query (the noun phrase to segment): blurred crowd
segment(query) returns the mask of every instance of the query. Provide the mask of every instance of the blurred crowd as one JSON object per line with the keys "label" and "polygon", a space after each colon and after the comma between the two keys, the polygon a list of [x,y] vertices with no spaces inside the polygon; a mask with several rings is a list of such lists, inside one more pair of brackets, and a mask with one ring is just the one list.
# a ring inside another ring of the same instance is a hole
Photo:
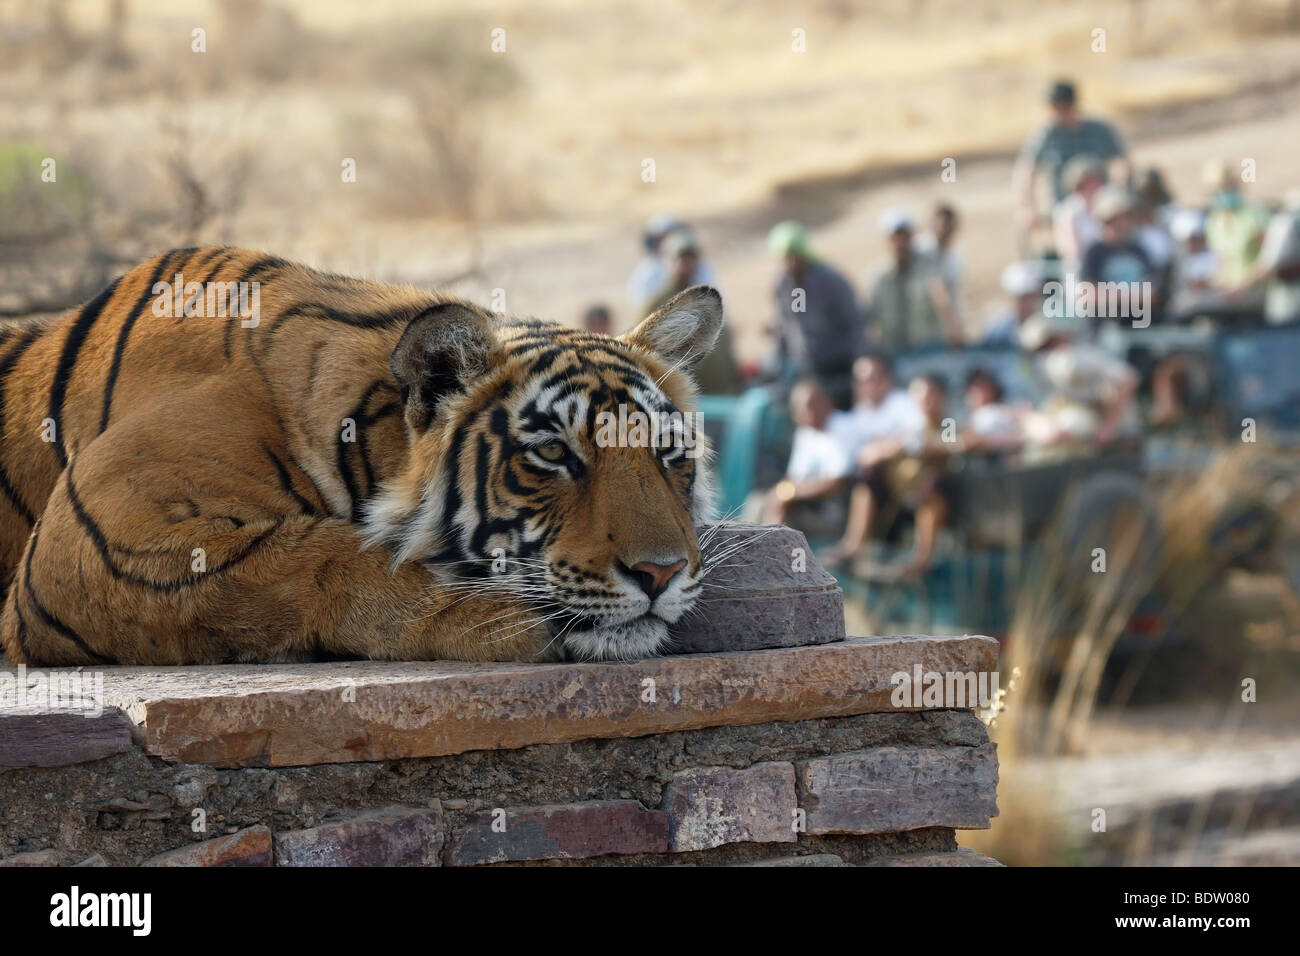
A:
{"label": "blurred crowd", "polygon": [[[841,270],[818,254],[802,224],[788,220],[772,227],[767,242],[776,264],[769,352],[755,368],[737,366],[728,330],[697,374],[705,394],[736,394],[748,385],[775,381],[786,385],[796,432],[785,478],[754,504],[764,520],[795,524],[796,511],[843,529],[828,562],[849,562],[862,554],[881,517],[902,502],[915,519],[915,549],[903,573],[919,574],[927,565],[951,504],[944,461],[958,452],[1024,456],[1064,444],[1098,448],[1134,435],[1144,426],[1134,403],[1141,377],[1120,355],[1100,343],[1107,325],[1139,329],[1198,320],[1285,323],[1300,320],[1300,189],[1291,190],[1272,208],[1248,194],[1253,170],[1216,160],[1206,165],[1199,202],[1177,202],[1159,169],[1136,170],[1122,138],[1108,121],[1082,115],[1073,83],[1058,80],[1047,92],[1048,121],[1027,140],[1012,172],[1019,258],[1001,272],[1002,306],[981,322],[965,311],[959,211],[947,202],[937,203],[921,225],[906,208],[890,209],[878,221],[885,259],[858,291]],[[627,282],[628,305],[639,315],[648,314],[684,288],[717,280],[693,228],[664,214],[645,224],[644,256]],[[894,358],[920,351],[970,347],[1013,351],[1032,367],[1047,397],[1033,404],[1007,402],[994,368],[976,365],[958,397],[941,375],[897,382]],[[1178,419],[1182,368],[1176,358],[1150,368],[1151,424]],[[583,318],[588,329],[609,331],[609,308],[595,305]]]}

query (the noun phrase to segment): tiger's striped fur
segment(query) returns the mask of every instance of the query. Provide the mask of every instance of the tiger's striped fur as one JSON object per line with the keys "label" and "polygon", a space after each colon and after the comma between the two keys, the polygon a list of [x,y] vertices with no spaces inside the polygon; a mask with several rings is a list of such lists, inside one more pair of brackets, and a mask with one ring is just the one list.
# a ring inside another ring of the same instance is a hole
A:
{"label": "tiger's striped fur", "polygon": [[[692,409],[691,363],[711,347],[721,325],[721,300],[711,288],[688,289],[620,340],[549,323],[501,318],[453,297],[331,275],[245,249],[176,249],[131,270],[82,308],[52,321],[0,333],[0,578],[6,590],[0,640],[11,661],[45,665],[267,662],[335,655],[390,659],[516,660],[635,657],[660,650],[670,624],[692,607],[700,586],[700,556],[694,528],[709,498],[697,459],[650,447],[599,447],[592,432],[596,413],[624,402],[647,411]],[[157,314],[158,287],[180,273],[188,283],[258,282],[258,319]]]}

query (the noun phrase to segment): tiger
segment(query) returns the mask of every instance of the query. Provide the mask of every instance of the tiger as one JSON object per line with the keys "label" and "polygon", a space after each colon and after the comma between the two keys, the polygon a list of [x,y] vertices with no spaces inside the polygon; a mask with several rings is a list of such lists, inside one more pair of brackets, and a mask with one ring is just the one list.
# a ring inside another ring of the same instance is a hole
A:
{"label": "tiger", "polygon": [[[712,348],[724,320],[721,295],[705,285],[684,290],[619,338],[491,311],[454,295],[346,277],[238,247],[169,250],[124,273],[80,309],[0,333],[0,644],[13,665],[181,665],[332,660],[583,661],[636,659],[664,652],[671,626],[698,607],[704,573],[696,524],[711,515],[707,438],[696,424],[693,367]],[[620,406],[677,423],[654,442],[599,431]]]}

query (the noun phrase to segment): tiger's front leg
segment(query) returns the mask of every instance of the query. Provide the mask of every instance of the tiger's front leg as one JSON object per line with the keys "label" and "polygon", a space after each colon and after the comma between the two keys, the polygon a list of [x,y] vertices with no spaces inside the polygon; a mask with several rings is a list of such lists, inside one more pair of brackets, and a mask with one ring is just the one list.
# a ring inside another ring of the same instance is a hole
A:
{"label": "tiger's front leg", "polygon": [[66,469],[27,545],[0,617],[0,639],[12,661],[51,666],[108,663],[157,665],[305,660],[321,653],[391,660],[535,660],[551,653],[551,634],[534,609],[503,594],[444,587],[424,567],[408,563],[393,569],[391,551],[364,547],[355,524],[323,514],[275,513],[274,487],[222,501],[198,497],[194,488],[154,517],[131,490],[148,484],[149,476],[96,463],[94,446]]}

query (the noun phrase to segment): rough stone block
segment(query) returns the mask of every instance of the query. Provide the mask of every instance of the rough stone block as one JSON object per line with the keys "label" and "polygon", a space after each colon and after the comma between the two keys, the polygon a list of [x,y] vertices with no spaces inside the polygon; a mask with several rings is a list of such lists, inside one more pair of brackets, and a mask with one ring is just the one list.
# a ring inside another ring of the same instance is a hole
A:
{"label": "rough stone block", "polygon": [[16,854],[0,860],[0,867],[51,867],[61,865],[62,856],[54,850],[41,850]]}
{"label": "rough stone block", "polygon": [[794,812],[797,806],[793,765],[787,762],[761,763],[741,770],[723,767],[694,768],[675,773],[664,794],[661,807],[668,812],[671,850],[680,852],[707,849],[736,842],[797,842]]}
{"label": "rough stone block", "polygon": [[[453,865],[469,865],[512,861],[584,858],[615,854],[661,853],[668,851],[668,822],[665,812],[645,809],[637,800],[609,800],[560,805],[504,809],[504,817],[489,810],[475,815],[466,827],[457,833],[452,843],[450,860]],[[494,822],[503,820],[505,829],[499,832],[493,829]]]}
{"label": "rough stone block", "polygon": [[838,641],[845,639],[843,595],[834,577],[819,564],[802,532],[788,527],[717,521],[699,526],[703,560],[709,565],[699,606],[702,613],[690,615],[671,629],[672,653],[697,653],[797,646]]}
{"label": "rough stone block", "polygon": [[272,833],[267,827],[259,825],[224,836],[199,842],[160,854],[145,861],[140,865],[162,867],[237,867],[270,866],[272,862]]}
{"label": "rough stone block", "polygon": [[93,717],[85,710],[68,709],[0,708],[0,770],[19,767],[47,767],[68,765],[101,759],[131,749],[131,721],[120,711],[109,706]]}
{"label": "rough stone block", "polygon": [[997,762],[993,744],[975,747],[896,748],[885,747],[801,761],[797,766],[801,805],[807,813],[807,832],[813,834],[843,833],[862,834],[902,831],[928,827],[975,829],[987,828],[991,817],[996,816]]}
{"label": "rough stone block", "polygon": [[[169,668],[118,667],[106,669],[104,697],[128,713],[148,754],[165,760],[212,766],[293,766],[434,756],[599,738],[633,737],[711,727],[895,711],[891,675],[921,665],[925,671],[991,670],[996,666],[997,642],[987,637],[882,637],[849,639],[824,645],[733,653],[679,655],[630,662],[577,664],[474,664],[455,662],[370,662]],[[648,679],[657,687],[653,702],[645,697]]]}
{"label": "rough stone block", "polygon": [[277,834],[274,839],[275,865],[280,866],[374,866],[387,867],[410,866],[439,866],[443,840],[442,809],[418,809],[402,807],[389,807],[363,813],[341,821],[326,823],[314,828]]}

